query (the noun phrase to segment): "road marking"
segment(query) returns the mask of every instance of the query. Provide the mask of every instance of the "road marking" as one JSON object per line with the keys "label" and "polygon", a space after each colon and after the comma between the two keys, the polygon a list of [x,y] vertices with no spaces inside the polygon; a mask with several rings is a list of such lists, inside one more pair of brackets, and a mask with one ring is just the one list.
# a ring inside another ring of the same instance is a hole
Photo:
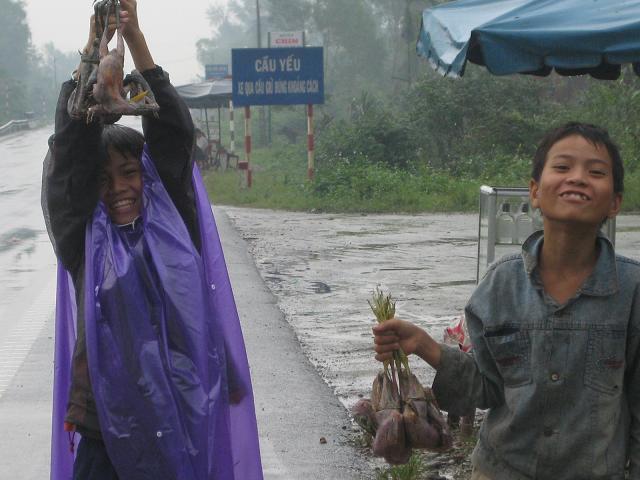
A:
{"label": "road marking", "polygon": [[272,444],[266,437],[260,437],[260,446],[264,480],[294,480],[293,478],[278,457]]}
{"label": "road marking", "polygon": [[[0,399],[9,387],[15,375],[24,361],[49,318],[53,315],[55,304],[55,270],[37,294],[35,298],[22,313],[17,315],[14,319],[16,327],[11,329],[0,346]],[[10,310],[16,311],[21,309],[8,307],[2,314],[8,314]]]}

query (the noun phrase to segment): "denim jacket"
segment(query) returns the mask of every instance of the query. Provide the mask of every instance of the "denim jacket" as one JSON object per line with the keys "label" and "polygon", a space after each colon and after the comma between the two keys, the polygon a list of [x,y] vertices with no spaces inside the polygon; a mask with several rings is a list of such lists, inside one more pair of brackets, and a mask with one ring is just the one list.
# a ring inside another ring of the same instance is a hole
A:
{"label": "denim jacket", "polygon": [[592,479],[623,480],[626,460],[630,459],[630,479],[640,479],[640,263],[616,255],[610,242],[602,236],[598,238],[599,256],[593,272],[571,300],[560,306],[544,292],[537,268],[538,256],[543,240],[542,232],[536,232],[524,243],[522,253],[503,258],[490,268],[470,299],[465,311],[473,348],[473,356],[443,345],[441,362],[432,388],[441,408],[460,415],[474,406],[488,411],[480,429],[479,439],[472,458],[475,467],[494,480],[545,479]]}

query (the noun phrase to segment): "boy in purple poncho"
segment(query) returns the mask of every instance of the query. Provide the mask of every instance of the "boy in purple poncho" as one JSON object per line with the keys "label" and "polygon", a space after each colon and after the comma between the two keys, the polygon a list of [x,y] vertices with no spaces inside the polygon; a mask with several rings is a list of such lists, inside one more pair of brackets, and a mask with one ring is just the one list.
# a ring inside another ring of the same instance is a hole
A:
{"label": "boy in purple poncho", "polygon": [[[44,176],[45,210],[59,264],[56,322],[56,370],[55,374],[51,478],[82,480],[119,479],[262,479],[254,408],[247,361],[235,306],[210,205],[192,160],[194,127],[188,110],[169,81],[166,73],[154,63],[138,23],[135,0],[121,0],[121,30],[137,68],[149,84],[160,107],[159,117],[143,118],[144,136],[127,127],[71,119],[66,104],[77,83],[73,79],[63,84],[56,113],[55,135],[50,139],[50,158]],[[69,277],[75,290],[75,302],[69,302]],[[75,435],[81,437],[74,460]]]}

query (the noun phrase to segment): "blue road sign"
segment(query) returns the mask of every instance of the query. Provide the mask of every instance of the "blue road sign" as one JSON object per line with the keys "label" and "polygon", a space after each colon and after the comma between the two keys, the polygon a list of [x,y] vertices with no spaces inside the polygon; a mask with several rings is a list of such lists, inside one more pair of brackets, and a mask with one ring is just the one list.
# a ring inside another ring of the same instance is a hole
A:
{"label": "blue road sign", "polygon": [[220,79],[227,77],[229,73],[227,64],[206,64],[205,67],[205,80],[209,80]]}
{"label": "blue road sign", "polygon": [[295,48],[232,49],[232,76],[233,102],[235,106],[266,105],[323,104],[324,102],[323,47],[299,47]]}

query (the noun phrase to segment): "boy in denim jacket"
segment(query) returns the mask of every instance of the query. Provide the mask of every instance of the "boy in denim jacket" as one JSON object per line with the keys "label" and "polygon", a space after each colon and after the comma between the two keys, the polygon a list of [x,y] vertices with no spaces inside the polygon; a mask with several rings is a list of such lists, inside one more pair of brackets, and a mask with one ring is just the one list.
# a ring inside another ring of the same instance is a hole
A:
{"label": "boy in denim jacket", "polygon": [[438,370],[432,387],[441,408],[458,415],[475,406],[487,410],[472,459],[475,479],[507,480],[534,479],[624,479],[628,460],[630,479],[640,479],[640,263],[617,255],[610,242],[599,233],[603,220],[614,217],[620,210],[623,187],[623,167],[619,152],[606,131],[593,125],[570,123],[548,133],[536,151],[530,185],[530,204],[543,213],[544,229],[531,235],[523,245],[522,253],[505,257],[492,265],[472,296],[465,311],[474,351],[473,357],[451,347],[437,343],[421,328],[396,318],[374,328],[376,358],[381,361],[390,358],[392,350],[402,348],[407,354],[415,353]]}

